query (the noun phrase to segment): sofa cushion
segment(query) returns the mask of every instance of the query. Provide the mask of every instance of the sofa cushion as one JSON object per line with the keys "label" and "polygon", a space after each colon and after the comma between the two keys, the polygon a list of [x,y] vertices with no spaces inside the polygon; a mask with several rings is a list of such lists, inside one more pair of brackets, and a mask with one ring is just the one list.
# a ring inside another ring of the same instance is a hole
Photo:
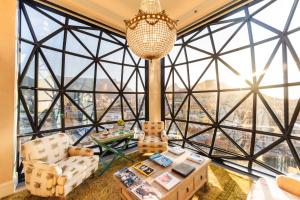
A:
{"label": "sofa cushion", "polygon": [[66,134],[61,133],[57,134],[56,134],[37,139],[24,143],[21,148],[22,148],[22,156],[24,160],[37,160],[44,161],[50,163],[56,163],[56,162],[65,158],[68,157],[68,148],[70,144],[70,139]]}
{"label": "sofa cushion", "polygon": [[140,146],[138,147],[163,147],[167,146],[167,142],[163,142],[160,137],[154,136],[145,136],[143,141],[140,141],[138,145]]}

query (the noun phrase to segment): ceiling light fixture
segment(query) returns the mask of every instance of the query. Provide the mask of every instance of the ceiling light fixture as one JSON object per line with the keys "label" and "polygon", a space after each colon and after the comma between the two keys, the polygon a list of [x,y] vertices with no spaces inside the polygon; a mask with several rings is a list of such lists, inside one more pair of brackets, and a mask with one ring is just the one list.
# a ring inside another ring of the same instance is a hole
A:
{"label": "ceiling light fixture", "polygon": [[125,20],[126,30],[126,36],[129,47],[135,54],[142,58],[149,60],[162,58],[170,52],[173,47],[176,40],[176,29],[177,21],[170,19],[166,14],[165,10],[161,10],[160,1],[158,0],[142,0],[140,8],[137,15],[133,18],[129,20]]}

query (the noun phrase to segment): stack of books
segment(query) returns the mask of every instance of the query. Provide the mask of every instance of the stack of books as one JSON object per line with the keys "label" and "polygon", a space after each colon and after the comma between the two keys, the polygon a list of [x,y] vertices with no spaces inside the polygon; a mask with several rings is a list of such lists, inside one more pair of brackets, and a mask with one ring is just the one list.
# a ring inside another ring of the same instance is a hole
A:
{"label": "stack of books", "polygon": [[173,162],[171,159],[159,153],[155,154],[149,157],[150,160],[164,167],[166,167],[170,166]]}
{"label": "stack of books", "polygon": [[141,183],[142,182],[140,178],[133,172],[126,167],[127,168],[124,168],[115,173],[115,174],[119,179],[120,177],[121,182],[127,187],[132,187]]}
{"label": "stack of books", "polygon": [[180,155],[184,153],[186,151],[184,149],[178,146],[174,147],[169,147],[168,151],[176,155]]}
{"label": "stack of books", "polygon": [[190,174],[195,170],[195,167],[192,166],[184,163],[181,163],[172,168],[172,172],[173,171],[178,174],[184,177],[186,177]]}

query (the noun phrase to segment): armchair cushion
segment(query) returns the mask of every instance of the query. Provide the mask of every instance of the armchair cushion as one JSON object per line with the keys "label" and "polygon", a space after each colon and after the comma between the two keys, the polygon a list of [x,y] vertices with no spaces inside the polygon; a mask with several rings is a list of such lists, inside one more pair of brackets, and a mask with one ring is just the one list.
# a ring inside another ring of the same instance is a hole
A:
{"label": "armchair cushion", "polygon": [[92,150],[92,149],[82,147],[70,146],[68,149],[68,153],[70,157],[75,156],[93,156],[94,154]]}
{"label": "armchair cushion", "polygon": [[52,164],[41,161],[35,160],[31,160],[33,161],[23,161],[25,173],[25,179],[26,187],[32,194],[46,197],[51,196],[55,193],[55,186],[57,182],[57,177],[62,175],[62,169],[56,164]]}

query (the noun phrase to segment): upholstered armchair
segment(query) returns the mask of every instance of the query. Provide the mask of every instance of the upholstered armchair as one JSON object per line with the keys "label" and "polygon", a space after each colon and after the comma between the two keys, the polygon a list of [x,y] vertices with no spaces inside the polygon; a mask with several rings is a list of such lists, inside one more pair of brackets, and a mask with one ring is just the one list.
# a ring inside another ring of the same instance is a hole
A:
{"label": "upholstered armchair", "polygon": [[143,130],[139,136],[138,141],[138,148],[140,153],[153,153],[167,151],[168,147],[168,136],[167,136],[165,131],[164,130],[164,122],[160,121],[161,122],[150,122],[146,121],[143,126],[142,130]]}
{"label": "upholstered armchair", "polygon": [[36,139],[25,143],[21,146],[21,150],[23,161],[25,177],[25,183],[26,187],[32,195],[47,197],[54,196],[64,197],[77,186],[90,176],[92,173],[98,169],[98,165],[99,157],[94,155],[92,149],[70,146],[72,141],[66,134],[60,133],[53,135]]}

